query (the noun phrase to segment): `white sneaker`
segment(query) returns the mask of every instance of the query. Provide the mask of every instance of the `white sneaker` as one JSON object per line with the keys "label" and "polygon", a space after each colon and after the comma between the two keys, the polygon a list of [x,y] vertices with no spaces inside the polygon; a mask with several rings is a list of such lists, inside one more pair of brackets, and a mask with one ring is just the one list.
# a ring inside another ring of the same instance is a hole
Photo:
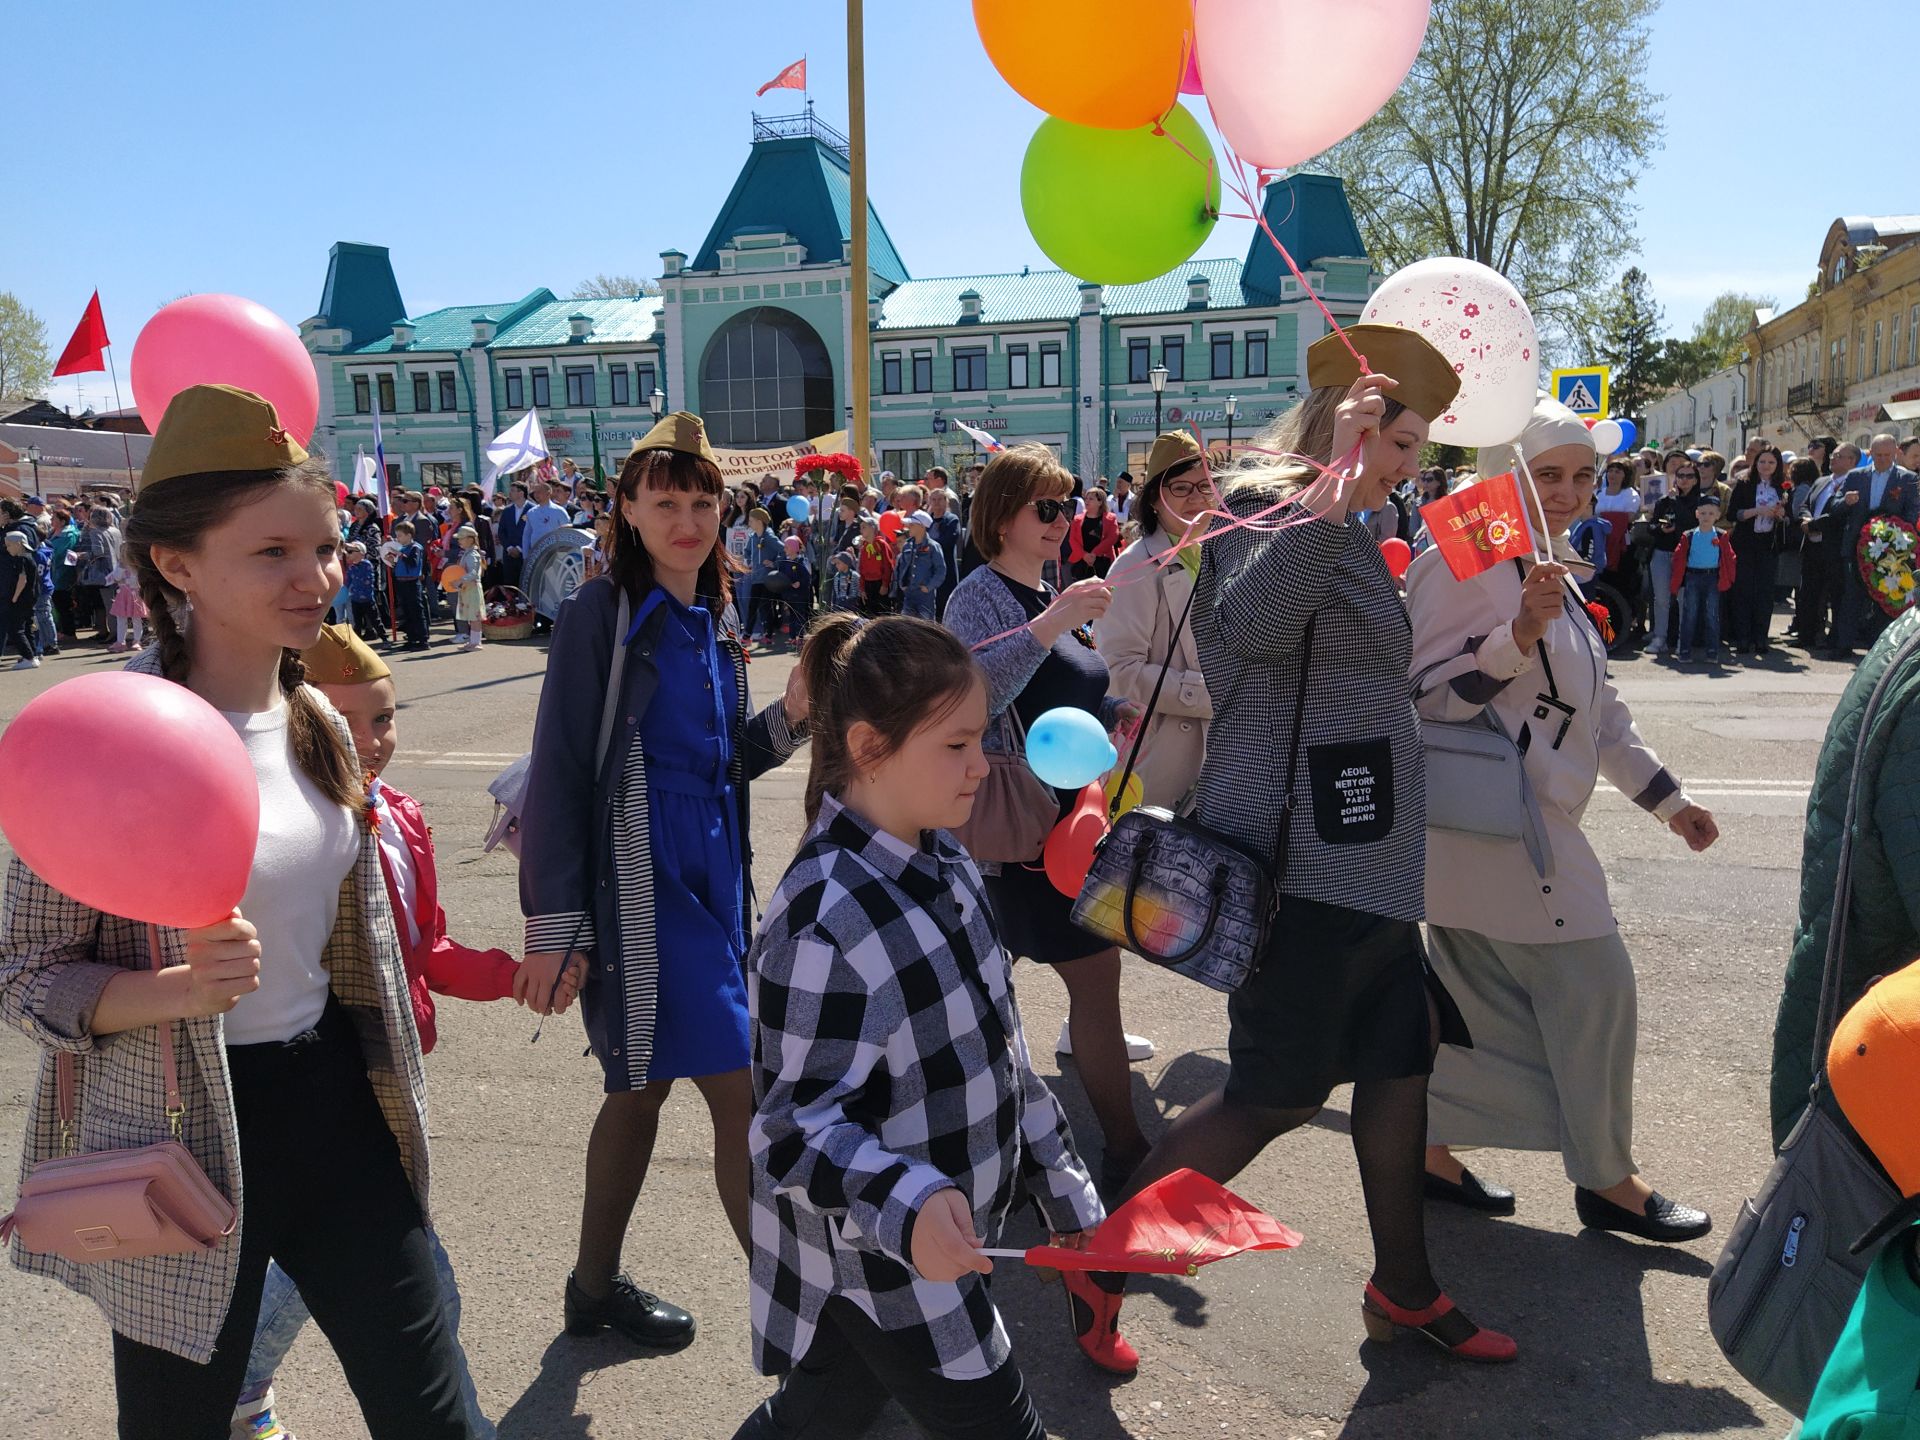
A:
{"label": "white sneaker", "polygon": [[[1144,1037],[1128,1033],[1125,1037],[1129,1062],[1135,1063],[1150,1060],[1157,1053],[1153,1041]],[[1064,1021],[1055,1047],[1056,1055],[1072,1056],[1070,1023]]]}
{"label": "white sneaker", "polygon": [[1664,641],[1658,640],[1654,640],[1648,647],[1648,653],[1657,656],[1667,653],[1667,647]]}
{"label": "white sneaker", "polygon": [[40,668],[41,660],[36,657],[26,657],[16,661],[14,669],[21,669]]}

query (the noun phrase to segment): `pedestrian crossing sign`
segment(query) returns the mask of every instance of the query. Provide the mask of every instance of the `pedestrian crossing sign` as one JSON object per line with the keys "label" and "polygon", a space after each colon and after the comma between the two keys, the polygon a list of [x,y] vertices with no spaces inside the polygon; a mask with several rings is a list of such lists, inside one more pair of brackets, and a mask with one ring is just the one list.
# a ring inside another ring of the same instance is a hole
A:
{"label": "pedestrian crossing sign", "polygon": [[1606,366],[1585,366],[1553,370],[1552,375],[1553,394],[1558,401],[1582,419],[1598,419],[1607,417],[1610,397],[1610,369]]}

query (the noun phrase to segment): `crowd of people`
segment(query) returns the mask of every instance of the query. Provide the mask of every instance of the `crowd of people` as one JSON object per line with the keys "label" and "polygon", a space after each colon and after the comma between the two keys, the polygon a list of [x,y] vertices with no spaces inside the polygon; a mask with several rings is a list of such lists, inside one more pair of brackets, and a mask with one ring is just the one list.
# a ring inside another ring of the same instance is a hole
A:
{"label": "crowd of people", "polygon": [[[459,1289],[429,1212],[424,1066],[445,996],[580,1013],[604,1090],[584,1158],[578,1245],[555,1310],[570,1335],[610,1331],[651,1350],[694,1343],[696,1317],[633,1278],[622,1254],[668,1095],[684,1080],[711,1116],[716,1200],[746,1261],[756,1365],[779,1383],[738,1437],[865,1433],[891,1396],[930,1436],[1043,1438],[1045,1431],[985,1282],[990,1246],[1024,1195],[1058,1245],[1081,1247],[1112,1206],[1182,1168],[1225,1183],[1351,1083],[1351,1133],[1375,1258],[1359,1299],[1370,1339],[1413,1331],[1458,1360],[1512,1362],[1520,1342],[1468,1318],[1431,1269],[1424,1206],[1511,1212],[1513,1192],[1459,1162],[1463,1146],[1559,1152],[1580,1224],[1663,1244],[1699,1239],[1713,1221],[1644,1180],[1633,1148],[1634,974],[1583,814],[1601,776],[1696,853],[1720,832],[1645,740],[1607,674],[1608,641],[1571,578],[1584,566],[1635,588],[1655,647],[1712,658],[1722,604],[1733,643],[1765,648],[1778,585],[1798,590],[1803,639],[1834,605],[1841,642],[1870,638],[1845,573],[1814,574],[1865,513],[1909,513],[1917,484],[1887,442],[1793,458],[1757,446],[1722,483],[1718,455],[1601,460],[1584,425],[1544,395],[1522,435],[1479,456],[1482,477],[1524,464],[1542,554],[1454,580],[1419,516],[1456,478],[1419,469],[1420,450],[1460,385],[1453,368],[1415,332],[1360,326],[1370,374],[1338,333],[1308,350],[1309,393],[1246,460],[1218,474],[1191,435],[1160,435],[1141,477],[1083,486],[1044,446],[1012,446],[962,474],[833,486],[816,474],[729,488],[697,415],[664,416],[601,491],[571,471],[519,477],[504,494],[401,492],[393,518],[352,506],[260,398],[220,386],[185,390],[160,424],[136,505],[8,510],[8,636],[19,644],[51,569],[73,571],[63,615],[151,624],[131,668],[187,686],[224,714],[244,742],[262,794],[262,838],[240,908],[206,928],[152,931],[56,892],[16,858],[6,878],[0,1018],[45,1051],[27,1122],[27,1172],[65,1151],[55,1056],[79,1059],[78,1150],[141,1146],[173,1131],[239,1215],[238,1231],[189,1252],[88,1260],[13,1246],[14,1263],[95,1299],[110,1321],[122,1436],[285,1437],[273,1374],[307,1315],[326,1333],[375,1437],[490,1436],[458,1337]],[[1121,948],[1080,923],[1017,809],[1038,805],[1043,836],[1080,798],[1027,770],[1026,735],[1058,709],[1080,710],[1133,751],[1148,813],[1255,860],[1274,888],[1251,976],[1228,997],[1226,1082],[1163,1127],[1136,1107],[1129,1068],[1154,1046],[1124,1026]],[[525,930],[519,958],[451,939],[421,807],[381,778],[399,743],[396,678],[375,645],[424,646],[442,605],[474,646],[487,587],[512,584],[543,539],[566,524],[595,531],[584,582],[555,619],[524,783],[509,811]],[[1055,970],[1069,999],[1061,1036],[1097,1125],[1077,1140],[1031,1060],[1012,981],[1020,960]],[[751,883],[753,781],[809,746],[805,836],[757,918]],[[1125,1376],[1143,1362],[1122,1331],[1124,1276],[1068,1272],[1074,1339],[1092,1365]],[[1489,815],[1436,739],[1468,731],[1507,738],[1526,813]],[[748,648],[788,638],[802,651],[779,697],[750,696]],[[1381,551],[1395,537],[1419,551],[1401,580]]]}

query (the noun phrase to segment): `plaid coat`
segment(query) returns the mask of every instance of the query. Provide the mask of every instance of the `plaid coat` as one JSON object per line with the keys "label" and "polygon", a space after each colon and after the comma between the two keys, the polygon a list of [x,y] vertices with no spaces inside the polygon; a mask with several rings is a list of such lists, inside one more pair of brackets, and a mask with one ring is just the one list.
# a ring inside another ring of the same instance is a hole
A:
{"label": "plaid coat", "polygon": [[[101,992],[117,972],[149,967],[145,925],[93,910],[55,891],[16,859],[10,862],[0,911],[0,1021],[44,1047],[29,1106],[21,1175],[61,1153],[55,1089],[55,1051],[76,1054],[78,1146],[82,1152],[146,1145],[167,1137],[158,1026],[95,1037],[89,1025]],[[223,1016],[177,1020],[172,1028],[185,1111],[180,1139],[240,1214],[233,1235],[209,1252],[81,1265],[25,1250],[16,1237],[10,1257],[19,1269],[55,1279],[97,1303],[116,1333],[206,1364],[233,1297],[245,1212],[238,1132],[224,1049]],[[374,1090],[424,1214],[429,1193],[424,1074],[405,970],[374,836],[361,826],[359,858],[342,887],[335,928],[323,955],[334,993],[356,1026]],[[184,963],[182,932],[162,929],[164,964]],[[157,655],[148,650],[127,668],[158,674]],[[317,690],[310,690],[348,742],[350,733]]]}
{"label": "plaid coat", "polygon": [[939,1189],[955,1186],[968,1198],[977,1232],[992,1244],[1023,1180],[1058,1233],[1089,1229],[1105,1217],[1058,1102],[1032,1069],[1012,991],[1009,963],[994,930],[979,871],[956,841],[939,831],[914,851],[828,798],[767,910],[750,958],[757,1112],[750,1133],[753,1179],[751,1299],[756,1365],[765,1373],[787,1372],[805,1357],[824,1303],[834,1293],[849,1299],[941,1376],[964,1380],[991,1375],[1010,1357],[1010,1342],[979,1274],[941,1285],[923,1280],[909,1266],[912,1226],[922,1202]]}

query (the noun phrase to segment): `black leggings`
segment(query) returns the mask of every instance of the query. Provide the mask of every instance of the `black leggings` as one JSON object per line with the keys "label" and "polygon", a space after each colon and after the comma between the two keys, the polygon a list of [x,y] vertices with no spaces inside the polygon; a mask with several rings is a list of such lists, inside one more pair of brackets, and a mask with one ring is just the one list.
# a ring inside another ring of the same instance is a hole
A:
{"label": "black leggings", "polygon": [[1010,1359],[989,1377],[956,1381],[935,1373],[899,1339],[883,1331],[851,1301],[836,1295],[828,1300],[804,1359],[737,1431],[733,1440],[850,1440],[868,1434],[890,1397],[898,1402],[923,1433],[938,1440],[1045,1440],[1045,1432],[1016,1361]]}
{"label": "black leggings", "polygon": [[441,1290],[426,1232],[394,1140],[375,1099],[351,1023],[335,1004],[315,1031],[286,1043],[228,1048],[245,1183],[238,1276],[228,1312],[207,1365],[114,1334],[113,1351],[121,1440],[226,1440],[251,1351],[267,1263],[276,1259],[294,1282],[338,1357],[373,1440],[472,1440],[459,1387],[456,1341],[445,1323]]}

